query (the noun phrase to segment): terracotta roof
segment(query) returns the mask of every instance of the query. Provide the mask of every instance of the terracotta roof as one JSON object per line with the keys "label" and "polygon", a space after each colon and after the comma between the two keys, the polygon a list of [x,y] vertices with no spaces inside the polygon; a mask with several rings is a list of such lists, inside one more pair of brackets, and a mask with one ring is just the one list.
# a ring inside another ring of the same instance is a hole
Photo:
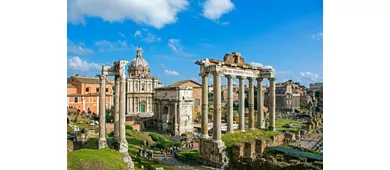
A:
{"label": "terracotta roof", "polygon": [[[86,94],[69,94],[66,96],[71,97],[95,97],[101,95],[98,93],[88,93]],[[111,94],[107,93],[106,92],[106,96],[113,96]]]}
{"label": "terracotta roof", "polygon": [[[73,76],[69,78],[72,78],[80,83],[91,84],[100,84],[100,82],[99,78],[91,77],[87,77],[86,77]],[[106,85],[113,85],[110,81],[106,81]]]}
{"label": "terracotta roof", "polygon": [[77,88],[71,84],[68,83],[67,86],[67,88]]}
{"label": "terracotta roof", "polygon": [[190,82],[194,83],[195,84],[199,86],[197,87],[202,87],[202,85],[192,80],[182,80],[184,81],[180,81],[167,86],[168,87],[178,87],[185,83]]}

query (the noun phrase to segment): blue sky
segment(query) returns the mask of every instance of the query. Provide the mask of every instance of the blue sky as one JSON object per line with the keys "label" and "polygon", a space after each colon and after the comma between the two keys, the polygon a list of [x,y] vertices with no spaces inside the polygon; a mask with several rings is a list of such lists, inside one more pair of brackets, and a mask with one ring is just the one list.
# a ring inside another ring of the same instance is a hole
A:
{"label": "blue sky", "polygon": [[[323,0],[247,0],[243,1],[233,0],[158,0],[154,1],[132,0],[125,1],[87,0],[68,0],[67,36],[68,40],[67,53],[68,58],[67,69],[68,77],[76,73],[87,76],[93,76],[100,73],[101,65],[110,65],[114,61],[121,59],[130,61],[135,58],[136,48],[139,43],[143,49],[143,57],[150,65],[152,75],[157,75],[163,84],[169,84],[186,79],[190,79],[200,82],[199,71],[199,66],[193,64],[195,60],[210,58],[222,60],[225,53],[240,52],[247,63],[258,66],[264,66],[271,65],[276,71],[277,83],[291,79],[300,82],[305,85],[315,82],[322,82],[323,64],[323,43],[322,39],[323,25]],[[221,82],[226,83],[225,77]]]}

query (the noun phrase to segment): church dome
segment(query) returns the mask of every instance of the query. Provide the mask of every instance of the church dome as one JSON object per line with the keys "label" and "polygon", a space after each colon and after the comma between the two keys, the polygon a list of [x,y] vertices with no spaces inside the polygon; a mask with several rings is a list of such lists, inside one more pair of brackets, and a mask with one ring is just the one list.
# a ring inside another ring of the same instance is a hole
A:
{"label": "church dome", "polygon": [[136,55],[136,58],[132,60],[129,66],[128,72],[129,70],[129,75],[132,77],[149,77],[150,73],[149,65],[148,64],[146,60],[142,58],[142,51],[141,47],[138,47]]}
{"label": "church dome", "polygon": [[142,51],[141,47],[138,47],[137,51],[137,55],[135,59],[133,59],[130,66],[133,67],[148,67],[148,64],[146,60],[142,58]]}

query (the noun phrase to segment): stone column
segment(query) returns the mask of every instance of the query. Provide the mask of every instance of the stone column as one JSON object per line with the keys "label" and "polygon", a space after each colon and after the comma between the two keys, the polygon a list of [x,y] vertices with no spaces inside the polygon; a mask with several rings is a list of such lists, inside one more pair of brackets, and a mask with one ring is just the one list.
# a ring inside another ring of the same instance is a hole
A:
{"label": "stone column", "polygon": [[115,86],[114,107],[114,140],[119,143],[119,125],[119,103],[120,85],[120,78],[119,76],[115,76]]}
{"label": "stone column", "polygon": [[121,153],[128,152],[128,144],[126,138],[125,125],[126,121],[125,108],[125,91],[126,81],[125,83],[126,77],[123,70],[122,74],[120,74],[120,87],[119,108],[120,118],[119,122],[120,124],[119,128],[120,134],[120,145],[119,152]]}
{"label": "stone column", "polygon": [[213,93],[214,98],[213,105],[214,107],[213,112],[214,110],[213,119],[213,140],[217,142],[221,142],[222,141],[221,138],[221,73],[218,72],[213,74],[213,84],[214,88]]}
{"label": "stone column", "polygon": [[263,78],[257,78],[257,127],[261,129],[263,129],[265,128],[264,113],[264,99],[262,87],[262,82]]}
{"label": "stone column", "polygon": [[249,107],[249,129],[253,130],[254,128],[254,87],[253,83],[254,79],[253,77],[250,77],[248,78],[249,82],[249,97],[248,95],[249,99],[248,101]]}
{"label": "stone column", "polygon": [[246,77],[244,77],[240,76],[239,78],[238,76],[239,82],[239,130],[243,132],[245,131],[245,101],[244,103],[245,96],[244,85],[244,81]]}
{"label": "stone column", "polygon": [[269,118],[270,122],[269,125],[270,130],[275,130],[275,112],[276,106],[275,89],[275,78],[269,78],[270,84],[270,89],[269,106],[270,106],[269,111]]}
{"label": "stone column", "polygon": [[105,136],[106,131],[105,114],[106,109],[105,100],[105,90],[101,90],[104,89],[105,89],[106,83],[106,76],[104,75],[100,75],[100,93],[99,98],[100,102],[99,109],[99,138],[98,145],[99,149],[106,148],[107,146],[107,142]]}
{"label": "stone column", "polygon": [[233,126],[232,128],[233,122],[233,76],[229,75],[227,75],[228,85],[228,112],[227,133],[232,133],[233,131]]}
{"label": "stone column", "polygon": [[202,113],[201,130],[201,138],[209,138],[208,131],[208,73],[205,73],[201,75],[202,77]]}
{"label": "stone column", "polygon": [[177,108],[177,104],[175,101],[174,106],[174,117],[175,115],[174,119],[175,123],[174,122],[174,127],[175,135],[181,135],[179,134],[178,125],[178,121]]}

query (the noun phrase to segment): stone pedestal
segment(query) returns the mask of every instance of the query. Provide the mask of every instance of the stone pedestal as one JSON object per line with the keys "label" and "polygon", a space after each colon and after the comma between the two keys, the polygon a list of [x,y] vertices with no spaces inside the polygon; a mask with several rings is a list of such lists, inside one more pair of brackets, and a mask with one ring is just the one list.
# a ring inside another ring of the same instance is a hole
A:
{"label": "stone pedestal", "polygon": [[266,147],[266,141],[261,139],[256,139],[255,146],[255,150],[256,158],[260,158],[263,154]]}
{"label": "stone pedestal", "polygon": [[201,163],[210,166],[217,168],[223,169],[227,168],[227,167],[229,160],[227,156],[225,151],[226,147],[223,141],[214,141],[211,139],[202,139],[201,137],[200,142],[200,154],[199,158]]}
{"label": "stone pedestal", "polygon": [[244,145],[244,158],[251,159],[255,157],[255,143],[253,142],[245,142]]}
{"label": "stone pedestal", "polygon": [[238,143],[236,145],[235,143],[232,147],[232,157],[233,161],[236,161],[242,157],[244,152],[244,148],[242,144]]}

